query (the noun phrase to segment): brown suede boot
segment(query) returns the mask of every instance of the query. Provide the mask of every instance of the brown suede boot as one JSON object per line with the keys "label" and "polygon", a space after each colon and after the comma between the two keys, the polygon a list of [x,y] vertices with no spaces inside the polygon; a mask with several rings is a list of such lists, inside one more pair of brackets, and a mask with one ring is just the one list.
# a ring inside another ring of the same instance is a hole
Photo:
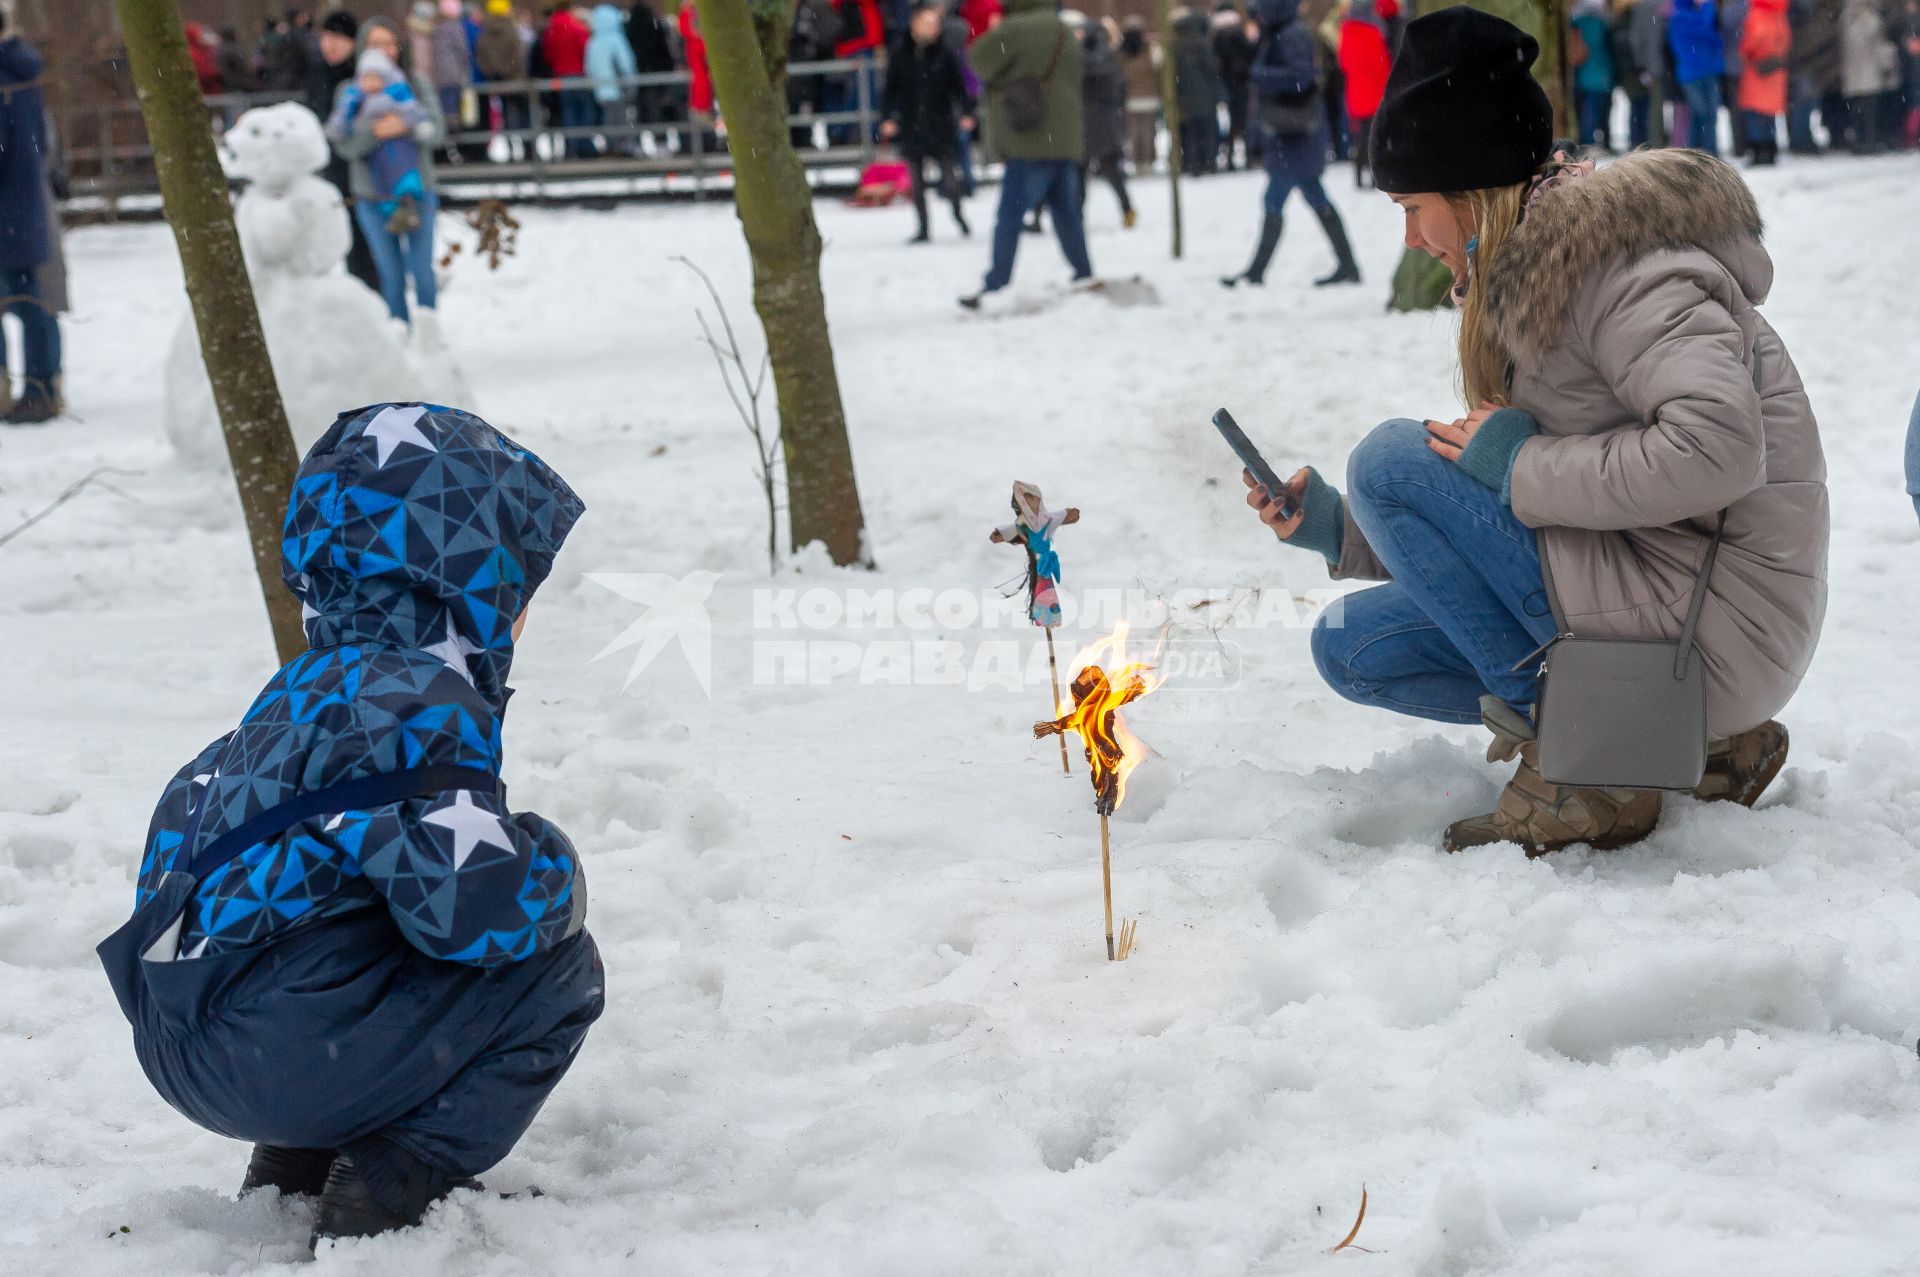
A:
{"label": "brown suede boot", "polygon": [[1580,788],[1549,783],[1537,770],[1537,747],[1530,724],[1509,706],[1493,697],[1482,698],[1483,722],[1495,736],[1487,752],[1488,761],[1521,760],[1515,774],[1504,789],[1493,812],[1456,821],[1445,830],[1442,847],[1450,852],[1502,842],[1516,842],[1531,859],[1582,842],[1600,850],[1610,850],[1637,842],[1653,831],[1662,808],[1659,791]]}
{"label": "brown suede boot", "polygon": [[1703,802],[1728,801],[1751,807],[1783,767],[1788,754],[1789,734],[1784,725],[1776,721],[1771,721],[1710,746],[1705,774],[1700,784],[1693,792],[1694,797]]}

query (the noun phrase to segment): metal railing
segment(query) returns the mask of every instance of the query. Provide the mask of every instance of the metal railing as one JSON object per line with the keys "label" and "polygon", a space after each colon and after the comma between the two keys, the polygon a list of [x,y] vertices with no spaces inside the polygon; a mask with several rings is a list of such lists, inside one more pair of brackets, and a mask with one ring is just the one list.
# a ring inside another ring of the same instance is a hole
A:
{"label": "metal railing", "polygon": [[[435,169],[441,193],[453,200],[496,195],[551,200],[557,187],[625,181],[635,193],[645,181],[668,193],[689,188],[694,198],[703,199],[730,172],[726,146],[712,118],[696,118],[689,104],[691,76],[683,71],[621,77],[619,100],[603,105],[593,95],[598,82],[584,77],[478,83],[467,88],[482,120],[471,128],[452,118]],[[153,156],[136,100],[71,107],[61,124],[69,145],[72,199],[102,206],[110,215],[126,200],[158,196]],[[842,105],[827,111],[805,102],[788,116],[788,130],[806,143],[796,149],[808,170],[864,166],[874,160],[878,106],[876,88],[883,64],[877,58],[795,64],[789,78]],[[283,91],[206,96],[210,127],[223,132],[244,110],[302,97]],[[572,115],[586,119],[569,124],[568,95],[572,94]]]}

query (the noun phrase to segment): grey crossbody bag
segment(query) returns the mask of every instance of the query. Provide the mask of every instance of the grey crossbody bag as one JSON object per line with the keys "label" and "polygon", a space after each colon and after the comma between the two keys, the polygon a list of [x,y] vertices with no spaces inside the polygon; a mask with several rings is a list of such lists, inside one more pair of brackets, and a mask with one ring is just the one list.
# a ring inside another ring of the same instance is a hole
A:
{"label": "grey crossbody bag", "polygon": [[[1682,630],[1676,641],[1577,637],[1565,623],[1543,543],[1540,556],[1545,587],[1561,633],[1545,647],[1535,714],[1539,771],[1551,783],[1578,787],[1684,791],[1694,789],[1703,778],[1708,748],[1705,672],[1695,636],[1724,532],[1727,510],[1721,510],[1698,572]],[[1758,348],[1753,349],[1753,374],[1756,391],[1762,384]],[[1519,670],[1541,655],[1536,651],[1514,667]]]}
{"label": "grey crossbody bag", "polygon": [[[1724,530],[1726,511],[1721,511],[1698,574],[1684,625],[1677,641],[1578,637],[1566,632],[1549,644],[1542,667],[1535,715],[1539,771],[1554,784],[1591,788],[1692,790],[1704,775],[1708,743],[1704,668],[1694,638]],[[1542,567],[1556,616],[1560,610],[1543,550]]]}

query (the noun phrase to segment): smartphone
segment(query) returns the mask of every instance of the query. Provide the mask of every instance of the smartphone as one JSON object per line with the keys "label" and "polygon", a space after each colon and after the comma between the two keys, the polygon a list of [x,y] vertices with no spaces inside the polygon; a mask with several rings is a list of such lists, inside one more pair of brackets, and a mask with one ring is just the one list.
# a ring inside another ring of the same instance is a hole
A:
{"label": "smartphone", "polygon": [[1223,407],[1212,416],[1213,424],[1257,482],[1265,487],[1270,497],[1279,503],[1283,517],[1291,518],[1298,512],[1291,491],[1241,429],[1229,411]]}

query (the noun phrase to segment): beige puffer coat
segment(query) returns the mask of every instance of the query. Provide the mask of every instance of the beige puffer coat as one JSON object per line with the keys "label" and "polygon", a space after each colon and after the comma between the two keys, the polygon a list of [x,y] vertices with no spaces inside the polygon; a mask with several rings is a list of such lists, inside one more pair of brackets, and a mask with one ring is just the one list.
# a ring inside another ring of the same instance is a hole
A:
{"label": "beige puffer coat", "polygon": [[[1510,403],[1534,415],[1542,431],[1517,452],[1510,485],[1514,514],[1539,533],[1567,628],[1585,637],[1677,638],[1716,514],[1727,508],[1726,532],[1697,635],[1708,675],[1709,730],[1724,737],[1775,716],[1794,693],[1813,655],[1825,611],[1829,513],[1819,432],[1802,382],[1781,340],[1756,310],[1773,282],[1757,206],[1741,178],[1726,164],[1692,150],[1639,153],[1542,193],[1483,278],[1496,328],[1515,362]],[[1338,575],[1381,579],[1385,574],[1349,514]]]}

